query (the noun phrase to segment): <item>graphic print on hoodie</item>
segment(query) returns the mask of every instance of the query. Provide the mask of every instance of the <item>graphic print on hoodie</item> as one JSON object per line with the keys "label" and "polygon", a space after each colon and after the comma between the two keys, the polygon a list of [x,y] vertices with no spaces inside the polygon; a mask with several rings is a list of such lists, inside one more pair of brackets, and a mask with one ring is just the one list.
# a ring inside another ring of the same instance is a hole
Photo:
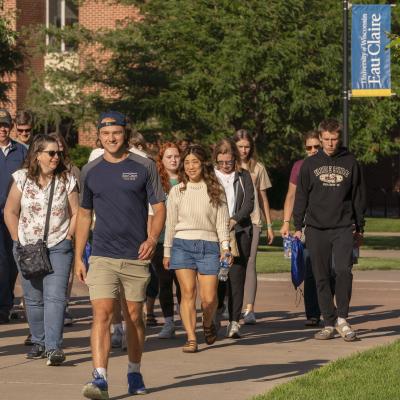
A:
{"label": "graphic print on hoodie", "polygon": [[305,225],[320,229],[330,229],[350,226],[354,224],[357,231],[363,231],[366,206],[366,195],[364,179],[360,165],[352,154],[342,147],[334,155],[329,156],[321,149],[317,154],[306,159],[301,168],[297,184],[293,215],[296,232]]}

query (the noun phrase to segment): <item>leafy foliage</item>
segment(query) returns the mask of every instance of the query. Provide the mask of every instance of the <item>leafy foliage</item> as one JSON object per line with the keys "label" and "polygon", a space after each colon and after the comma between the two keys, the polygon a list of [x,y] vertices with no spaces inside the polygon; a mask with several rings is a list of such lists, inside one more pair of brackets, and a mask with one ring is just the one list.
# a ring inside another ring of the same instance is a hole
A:
{"label": "leafy foliage", "polygon": [[5,102],[9,102],[8,91],[11,89],[12,81],[7,79],[12,73],[22,70],[23,60],[23,47],[20,41],[18,43],[18,34],[12,28],[12,17],[9,15],[2,15],[0,18],[0,101]]}
{"label": "leafy foliage", "polygon": [[88,161],[88,159],[92,149],[88,147],[80,145],[76,145],[76,146],[69,149],[69,155],[71,159],[72,164],[78,167],[78,168],[82,168]]}
{"label": "leafy foliage", "polygon": [[[64,31],[50,31],[61,39],[78,42],[84,65],[83,69],[59,68],[48,69],[45,78],[51,90],[38,82],[30,94],[30,107],[46,111],[54,104],[63,104],[54,108],[56,114],[67,113],[78,121],[88,121],[100,110],[113,107],[125,112],[142,128],[150,127],[169,135],[179,132],[189,133],[198,140],[209,144],[239,128],[246,128],[254,133],[259,153],[269,166],[279,167],[301,156],[301,133],[316,127],[324,117],[341,117],[341,81],[342,59],[341,2],[333,0],[272,0],[267,3],[263,0],[166,0],[132,1],[119,1],[139,7],[143,17],[140,21],[126,20],[120,22],[115,29],[101,29],[94,32],[78,26]],[[351,147],[364,162],[376,162],[378,155],[389,155],[399,150],[400,144],[390,136],[398,129],[397,117],[400,107],[397,99],[364,99],[351,102]],[[398,65],[394,69],[394,85],[398,84]],[[94,45],[98,53],[93,53]]]}

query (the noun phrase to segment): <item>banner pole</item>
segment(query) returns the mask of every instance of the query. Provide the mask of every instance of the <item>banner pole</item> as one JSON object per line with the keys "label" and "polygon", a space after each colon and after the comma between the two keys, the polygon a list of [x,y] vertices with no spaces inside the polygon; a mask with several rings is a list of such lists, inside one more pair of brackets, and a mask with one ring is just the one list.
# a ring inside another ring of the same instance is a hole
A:
{"label": "banner pole", "polygon": [[348,36],[348,24],[349,4],[349,0],[343,0],[343,79],[342,83],[343,97],[343,145],[348,148],[349,142],[349,134],[348,130],[349,124],[349,102],[348,79],[348,70],[349,66],[348,59],[348,49],[349,45]]}

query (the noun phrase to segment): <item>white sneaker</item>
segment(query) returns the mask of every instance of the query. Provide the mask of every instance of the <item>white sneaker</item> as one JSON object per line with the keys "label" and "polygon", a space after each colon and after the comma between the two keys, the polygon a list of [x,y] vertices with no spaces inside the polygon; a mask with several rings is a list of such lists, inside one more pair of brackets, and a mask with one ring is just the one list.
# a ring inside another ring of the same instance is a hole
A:
{"label": "white sneaker", "polygon": [[118,326],[114,330],[111,337],[111,344],[112,348],[120,348],[122,347],[123,337],[124,335],[123,328],[122,328]]}
{"label": "white sneaker", "polygon": [[231,338],[239,338],[241,337],[240,332],[240,325],[239,323],[235,321],[231,321],[227,327],[226,337]]}
{"label": "white sneaker", "polygon": [[175,335],[175,326],[173,321],[171,322],[164,323],[163,327],[159,333],[158,336],[159,339],[166,339],[173,338]]}
{"label": "white sneaker", "polygon": [[243,317],[244,324],[248,325],[252,325],[256,324],[256,320],[255,313],[252,311],[248,311],[246,310]]}

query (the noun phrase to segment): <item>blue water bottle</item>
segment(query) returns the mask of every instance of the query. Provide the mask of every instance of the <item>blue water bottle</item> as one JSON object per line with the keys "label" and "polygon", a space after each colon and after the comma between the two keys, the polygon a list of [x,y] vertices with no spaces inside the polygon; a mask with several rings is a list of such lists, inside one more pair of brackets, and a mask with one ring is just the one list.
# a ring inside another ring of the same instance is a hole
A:
{"label": "blue water bottle", "polygon": [[230,253],[226,253],[224,258],[221,262],[220,260],[220,266],[218,274],[218,280],[224,282],[225,282],[228,280],[229,268],[229,261],[228,259],[230,255]]}

